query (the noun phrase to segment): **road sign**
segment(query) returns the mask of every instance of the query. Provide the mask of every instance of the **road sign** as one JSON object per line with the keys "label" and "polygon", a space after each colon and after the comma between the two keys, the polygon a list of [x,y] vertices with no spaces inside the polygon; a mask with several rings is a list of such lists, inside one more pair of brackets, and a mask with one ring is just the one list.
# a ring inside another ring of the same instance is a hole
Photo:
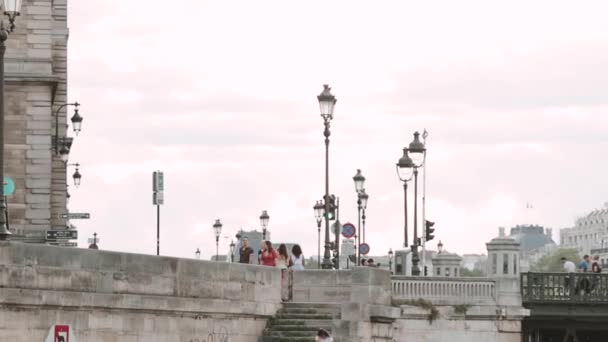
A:
{"label": "road sign", "polygon": [[156,205],[163,205],[164,203],[164,194],[161,190],[160,192],[154,192],[153,195],[153,204]]}
{"label": "road sign", "polygon": [[49,244],[54,246],[69,247],[77,247],[77,243],[75,242],[50,242]]}
{"label": "road sign", "polygon": [[90,219],[90,213],[66,213],[60,215],[62,219]]}
{"label": "road sign", "polygon": [[160,171],[156,171],[154,172],[153,173],[153,192],[160,192],[164,191],[164,173]]}
{"label": "road sign", "polygon": [[366,243],[362,243],[359,248],[360,248],[360,253],[364,255],[367,255],[370,251],[370,246]]}
{"label": "road sign", "polygon": [[355,236],[356,234],[356,229],[354,225],[350,223],[347,223],[342,226],[342,233],[343,237],[347,238],[351,238]]}
{"label": "road sign", "polygon": [[4,176],[3,191],[3,195],[5,196],[9,196],[13,194],[15,190],[15,184],[13,180],[9,177]]}
{"label": "road sign", "polygon": [[354,239],[345,239],[342,241],[341,248],[341,254],[344,255],[353,255],[355,250],[355,243]]}
{"label": "road sign", "polygon": [[47,230],[46,233],[46,239],[49,240],[59,240],[57,239],[66,240],[77,239],[78,235],[76,230]]}

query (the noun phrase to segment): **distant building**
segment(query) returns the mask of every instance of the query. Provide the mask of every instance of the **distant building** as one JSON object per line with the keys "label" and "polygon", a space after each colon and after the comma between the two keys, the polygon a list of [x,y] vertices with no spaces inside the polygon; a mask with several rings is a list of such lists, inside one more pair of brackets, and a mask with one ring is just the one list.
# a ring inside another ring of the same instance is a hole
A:
{"label": "distant building", "polygon": [[461,267],[469,270],[470,271],[479,271],[485,274],[487,257],[485,254],[464,254],[462,257]]}
{"label": "distant building", "polygon": [[560,230],[560,243],[562,247],[569,248],[574,248],[578,250],[581,255],[590,254],[592,249],[600,249],[608,247],[608,203],[606,203],[603,209],[593,210],[588,214],[576,220],[574,228],[565,228]]}
{"label": "distant building", "polygon": [[228,261],[228,256],[226,255],[212,255],[211,257],[211,261],[217,261],[224,262]]}
{"label": "distant building", "polygon": [[532,265],[536,264],[542,257],[553,252],[558,247],[552,238],[552,229],[537,225],[525,224],[523,225],[518,225],[512,228],[508,237],[519,243],[520,255],[520,263],[521,271],[524,272],[528,271]]}

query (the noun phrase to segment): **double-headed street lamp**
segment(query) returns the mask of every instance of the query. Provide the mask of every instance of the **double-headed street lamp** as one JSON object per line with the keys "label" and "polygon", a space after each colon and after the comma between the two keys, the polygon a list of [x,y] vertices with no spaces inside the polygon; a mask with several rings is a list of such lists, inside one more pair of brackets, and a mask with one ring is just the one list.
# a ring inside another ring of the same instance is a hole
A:
{"label": "double-headed street lamp", "polygon": [[412,172],[414,180],[414,232],[413,241],[411,246],[412,256],[412,276],[420,276],[418,246],[420,246],[420,240],[418,237],[418,210],[417,206],[418,184],[418,169],[423,166],[426,149],[424,144],[419,140],[420,132],[414,132],[414,139],[409,145],[409,147],[403,150],[403,155],[399,160],[397,164],[397,171],[400,179],[404,184],[404,193],[405,201],[404,210],[405,216],[404,243],[404,247],[407,247],[408,240],[407,237],[407,183],[411,178]]}
{"label": "double-headed street lamp", "polygon": [[263,238],[261,239],[266,240],[267,227],[268,227],[269,220],[269,216],[266,210],[263,210],[263,211],[260,217],[259,216],[261,227],[262,227],[263,237]]}
{"label": "double-headed street lamp", "polygon": [[[6,48],[6,44],[5,43],[8,38],[8,35],[14,30],[15,26],[14,22],[16,17],[20,15],[22,0],[3,0],[3,6],[4,14],[8,17],[9,23],[8,28],[5,28],[4,21],[0,24],[0,182],[4,183],[4,120],[5,116],[4,109],[4,59]],[[10,239],[11,232],[7,229],[6,202],[4,196],[0,196],[0,240],[6,240]]]}
{"label": "double-headed street lamp", "polygon": [[222,229],[222,225],[219,218],[214,222],[213,229],[215,235],[216,241],[216,261],[219,261],[219,238],[221,234]]}
{"label": "double-headed street lamp", "polygon": [[330,206],[329,183],[329,138],[331,134],[330,129],[330,123],[333,118],[334,107],[337,101],[334,95],[331,94],[331,88],[326,83],[321,94],[317,96],[320,108],[320,113],[324,123],[325,151],[325,190],[324,203],[325,225],[325,239],[324,254],[322,266],[323,269],[331,269],[332,265],[330,251],[330,234],[329,219]]}
{"label": "double-headed street lamp", "polygon": [[70,149],[72,145],[72,138],[65,137],[61,139],[59,137],[59,114],[62,109],[68,106],[75,106],[74,113],[71,119],[73,130],[76,135],[81,131],[82,123],[83,119],[79,112],[79,108],[80,104],[77,102],[72,103],[67,103],[60,106],[55,112],[55,129],[54,150],[63,162],[67,163],[69,156]]}
{"label": "double-headed street lamp", "polygon": [[320,254],[321,236],[320,238],[321,230],[321,224],[323,220],[324,212],[324,206],[323,201],[317,201],[313,208],[314,209],[315,217],[317,222],[318,240],[318,245],[317,243],[318,251],[318,267],[320,270],[321,266]]}

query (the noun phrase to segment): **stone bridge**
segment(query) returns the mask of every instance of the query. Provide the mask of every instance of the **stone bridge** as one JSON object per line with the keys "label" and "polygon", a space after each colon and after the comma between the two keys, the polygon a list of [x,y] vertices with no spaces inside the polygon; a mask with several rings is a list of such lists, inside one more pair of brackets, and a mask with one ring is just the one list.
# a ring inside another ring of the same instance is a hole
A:
{"label": "stone bridge", "polygon": [[588,342],[604,341],[608,340],[608,289],[608,274],[576,273],[522,273],[521,278],[522,304],[530,310],[530,316],[525,318],[523,322],[523,333],[525,342],[565,341]]}
{"label": "stone bridge", "polygon": [[[312,270],[293,273],[293,303],[281,302],[282,281],[280,270],[261,266],[197,260],[8,242],[0,242],[0,341],[44,341],[53,325],[69,325],[73,341],[115,342],[202,342],[313,341],[308,331],[324,324],[332,331],[336,341],[346,342],[365,341],[488,341],[521,342],[521,320],[528,313],[521,305],[518,276],[492,279],[474,278],[455,278],[391,277],[389,272],[375,268],[359,267],[352,270]],[[300,324],[289,317],[320,319],[289,334],[281,330],[270,333],[273,323]]]}

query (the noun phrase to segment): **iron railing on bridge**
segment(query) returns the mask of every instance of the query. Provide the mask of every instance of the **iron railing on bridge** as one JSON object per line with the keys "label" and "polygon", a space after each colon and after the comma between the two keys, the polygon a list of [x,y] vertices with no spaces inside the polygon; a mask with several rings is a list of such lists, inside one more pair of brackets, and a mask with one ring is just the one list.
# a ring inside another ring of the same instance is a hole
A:
{"label": "iron railing on bridge", "polygon": [[582,273],[540,273],[530,272],[521,274],[521,293],[524,304],[529,303],[554,303],[558,302],[589,303],[595,303],[608,304],[608,274]]}

